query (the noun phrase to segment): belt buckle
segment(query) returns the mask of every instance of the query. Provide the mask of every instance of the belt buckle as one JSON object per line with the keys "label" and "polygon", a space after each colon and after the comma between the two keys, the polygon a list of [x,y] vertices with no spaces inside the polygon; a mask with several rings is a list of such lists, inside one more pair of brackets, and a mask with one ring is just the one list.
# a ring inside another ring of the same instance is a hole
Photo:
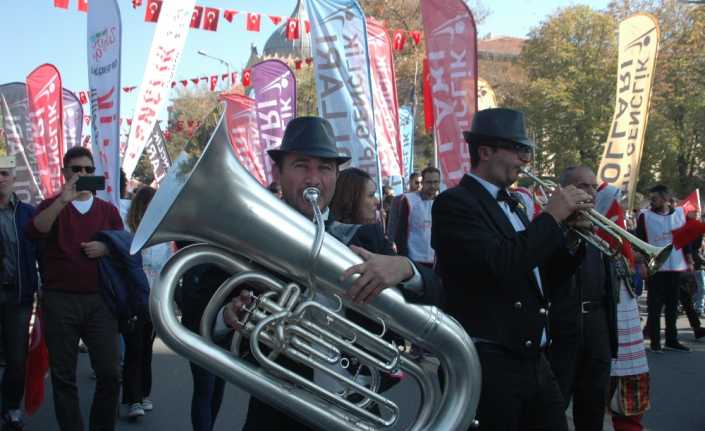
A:
{"label": "belt buckle", "polygon": [[589,312],[590,311],[586,309],[585,306],[590,304],[593,302],[591,301],[582,301],[581,304],[581,314],[588,314]]}

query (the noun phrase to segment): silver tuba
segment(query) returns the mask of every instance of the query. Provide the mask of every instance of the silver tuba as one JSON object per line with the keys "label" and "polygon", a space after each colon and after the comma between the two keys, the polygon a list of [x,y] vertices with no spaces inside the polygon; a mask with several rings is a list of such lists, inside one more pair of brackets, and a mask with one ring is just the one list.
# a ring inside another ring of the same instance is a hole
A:
{"label": "silver tuba", "polygon": [[[269,404],[313,427],[323,430],[388,430],[398,418],[400,409],[395,403],[378,393],[375,376],[399,370],[415,379],[421,389],[421,404],[409,429],[435,431],[466,430],[473,422],[480,395],[480,364],[475,348],[461,325],[434,307],[410,305],[396,289],[385,289],[370,305],[358,306],[342,299],[349,284],[339,284],[339,277],[349,267],[362,262],[347,246],[325,233],[317,254],[313,254],[317,226],[261,187],[235,158],[222,117],[205,150],[189,173],[186,162],[174,165],[152,200],[134,237],[131,253],[161,242],[180,240],[204,243],[183,248],[167,263],[150,294],[150,311],[157,333],[170,348]],[[190,268],[203,263],[215,264],[233,275],[217,290],[203,316],[200,335],[187,330],[177,319],[174,306],[174,294],[179,280]],[[211,327],[218,309],[231,291],[243,282],[254,287],[258,294],[249,311],[249,319],[237,336],[249,339],[250,349],[259,366],[244,361],[236,352],[221,348],[211,341]],[[445,387],[441,390],[433,369],[399,351],[395,345],[349,321],[339,313],[343,307],[355,310],[372,320],[377,321],[436,357],[445,376]],[[344,390],[333,390],[282,367],[275,359],[280,354],[332,377]],[[352,360],[369,368],[364,385],[359,376],[331,371],[333,365]],[[334,305],[328,308],[307,295],[309,283],[314,283],[316,294],[326,296]]]}

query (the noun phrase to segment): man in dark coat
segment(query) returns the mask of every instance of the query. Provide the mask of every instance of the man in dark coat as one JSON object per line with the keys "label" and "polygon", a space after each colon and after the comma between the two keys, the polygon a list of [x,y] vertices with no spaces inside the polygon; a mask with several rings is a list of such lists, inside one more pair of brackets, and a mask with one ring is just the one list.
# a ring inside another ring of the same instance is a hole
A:
{"label": "man in dark coat", "polygon": [[[400,286],[407,300],[416,302],[438,304],[440,296],[440,286],[437,278],[431,270],[415,264],[407,258],[394,255],[391,242],[385,237],[380,225],[352,225],[337,223],[330,215],[328,206],[334,194],[339,165],[348,161],[349,157],[340,156],[337,152],[333,130],[327,120],[316,117],[300,117],[291,121],[287,126],[280,149],[268,152],[274,163],[274,180],[281,184],[284,201],[310,219],[314,217],[312,205],[303,198],[303,191],[308,187],[316,187],[320,192],[319,205],[325,219],[326,231],[345,244],[363,258],[364,262],[348,269],[342,278],[349,278],[354,274],[360,274],[348,293],[351,299],[359,303],[368,303],[387,287]],[[253,397],[250,402],[247,419],[242,430],[266,430],[285,429],[290,431],[309,430],[307,426],[298,423],[292,418]],[[226,306],[222,317],[229,327],[238,329],[237,318],[243,307],[249,300],[249,292],[244,291]],[[281,358],[282,363],[310,377],[311,370],[285,358]]]}
{"label": "man in dark coat", "polygon": [[[613,260],[591,244],[586,244],[583,259],[575,274],[559,286],[551,289],[552,312],[550,322],[550,330],[552,341],[548,357],[565,402],[566,407],[573,398],[573,418],[576,431],[589,430],[602,430],[609,386],[611,362],[617,353],[616,312],[616,302],[619,289],[619,283]],[[572,185],[586,192],[594,199],[597,192],[597,180],[591,169],[583,166],[567,168],[560,176],[560,186]]]}
{"label": "man in dark coat", "polygon": [[459,321],[474,340],[482,367],[482,389],[477,416],[481,430],[567,430],[563,400],[544,352],[549,343],[548,320],[550,305],[546,295],[549,287],[569,275],[577,263],[578,246],[568,249],[561,224],[578,210],[591,208],[589,195],[572,186],[554,192],[540,215],[530,222],[517,199],[507,192],[507,187],[516,181],[521,169],[533,158],[533,143],[526,135],[522,113],[507,109],[488,109],[476,113],[471,130],[464,135],[469,144],[472,164],[471,173],[464,176],[458,186],[441,193],[433,205],[432,245],[436,254],[436,267],[442,279],[446,301],[445,311]]}

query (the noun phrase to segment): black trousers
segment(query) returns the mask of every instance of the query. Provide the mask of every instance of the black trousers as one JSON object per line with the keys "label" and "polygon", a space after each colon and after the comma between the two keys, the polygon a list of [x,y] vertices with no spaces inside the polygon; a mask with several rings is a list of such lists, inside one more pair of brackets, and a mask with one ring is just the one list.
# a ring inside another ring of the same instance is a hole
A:
{"label": "black trousers", "polygon": [[45,335],[49,356],[53,390],[55,412],[60,431],[83,431],[84,427],[79,404],[76,374],[79,338],[83,339],[87,347],[91,362],[96,374],[96,385],[90,413],[90,431],[111,431],[115,429],[120,385],[118,337],[118,323],[99,293],[89,294],[75,294],[52,291],[44,289],[42,302],[45,324]]}
{"label": "black trousers", "polygon": [[509,353],[500,346],[484,343],[476,343],[482,368],[482,390],[477,415],[480,425],[478,430],[498,431],[535,430],[568,431],[563,398],[548,361],[543,353],[535,357],[527,358],[519,357]]}
{"label": "black trousers", "polygon": [[661,309],[665,307],[666,339],[666,344],[674,344],[678,342],[677,327],[676,328],[681,272],[661,271],[656,273],[647,280],[648,294],[647,299],[649,336],[651,343],[651,347],[657,349],[661,347],[660,338],[660,323]]}
{"label": "black trousers", "polygon": [[152,381],[152,374],[151,367],[152,363],[153,343],[155,336],[152,324],[148,321],[138,319],[131,331],[128,332],[123,335],[125,343],[125,351],[123,373],[123,403],[129,404],[140,403],[143,399],[148,397],[151,391]]}
{"label": "black trousers", "polygon": [[576,339],[565,340],[557,335],[549,351],[548,357],[565,402],[564,408],[567,408],[571,398],[573,399],[573,417],[576,431],[603,430],[603,421],[607,402],[610,378],[611,358],[609,330],[607,323],[606,311],[602,308],[582,315],[582,334]]}
{"label": "black trousers", "polygon": [[29,323],[33,304],[14,304],[6,303],[0,305],[0,330],[2,337],[2,346],[6,363],[2,379],[2,413],[12,410],[20,409],[20,404],[24,394],[25,386],[26,364],[28,349],[28,339]]}

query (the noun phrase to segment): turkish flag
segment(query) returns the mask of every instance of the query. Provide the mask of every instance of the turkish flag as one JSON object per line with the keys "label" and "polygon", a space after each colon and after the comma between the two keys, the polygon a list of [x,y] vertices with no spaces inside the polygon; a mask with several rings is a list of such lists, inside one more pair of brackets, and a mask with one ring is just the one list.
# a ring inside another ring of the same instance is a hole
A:
{"label": "turkish flag", "polygon": [[54,6],[59,8],[68,9],[69,0],[54,0]]}
{"label": "turkish flag", "polygon": [[217,85],[218,80],[218,76],[216,75],[214,75],[210,77],[210,90],[213,91],[214,91]]}
{"label": "turkish flag", "polygon": [[683,207],[685,214],[692,212],[696,212],[700,210],[700,202],[699,189],[696,190],[683,200],[682,200],[678,206]]}
{"label": "turkish flag", "polygon": [[180,82],[182,85],[182,86],[186,87],[188,83],[188,80],[180,80]]}
{"label": "turkish flag", "polygon": [[176,81],[172,81],[171,84],[171,88],[177,87],[175,86],[177,85]]}
{"label": "turkish flag", "polygon": [[311,65],[313,61],[313,58],[311,57],[309,57],[305,59],[305,61],[307,65]]}
{"label": "turkish flag", "polygon": [[193,78],[190,80],[194,83],[192,84],[198,85],[200,81],[200,78]]}
{"label": "turkish flag", "polygon": [[160,14],[162,4],[162,0],[148,0],[144,20],[146,22],[157,22]]}
{"label": "turkish flag", "polygon": [[224,20],[225,18],[228,22],[232,22],[233,18],[238,12],[239,11],[227,9],[223,11]]}
{"label": "turkish flag", "polygon": [[682,227],[672,231],[672,243],[675,249],[681,249],[701,236],[705,234],[705,223],[687,217],[685,223]]}
{"label": "turkish flag", "polygon": [[287,24],[287,38],[288,40],[292,40],[299,39],[299,32],[300,34],[299,25],[299,20],[295,18],[289,18]]}
{"label": "turkish flag", "polygon": [[394,50],[399,51],[403,50],[406,40],[406,38],[403,30],[395,30],[393,34],[393,40],[392,45]]}
{"label": "turkish flag", "polygon": [[134,9],[135,9],[141,6],[142,4],[142,0],[132,0],[132,4]]}
{"label": "turkish flag", "polygon": [[217,30],[219,15],[220,12],[218,8],[207,7],[205,10],[205,18],[203,24],[203,30],[215,31]]}
{"label": "turkish flag", "polygon": [[83,91],[79,91],[79,100],[82,105],[87,104],[89,101],[88,97],[87,92]]}
{"label": "turkish flag", "polygon": [[190,25],[191,28],[200,28],[203,12],[203,6],[195,6],[194,9],[191,20]]}
{"label": "turkish flag", "polygon": [[420,43],[421,39],[421,32],[419,31],[410,31],[409,33],[411,37],[415,44],[416,45],[418,45]]}
{"label": "turkish flag", "polygon": [[294,61],[296,70],[300,70],[302,67],[302,60],[299,59]]}
{"label": "turkish flag", "polygon": [[247,18],[246,29],[249,31],[258,32],[260,31],[261,15],[258,13],[247,12]]}
{"label": "turkish flag", "polygon": [[310,21],[306,20],[305,20],[304,24],[305,30],[306,33],[310,33],[311,29],[311,25]]}
{"label": "turkish flag", "polygon": [[282,17],[280,16],[272,16],[270,15],[269,17],[271,21],[274,25],[278,25],[282,20]]}
{"label": "turkish flag", "polygon": [[231,84],[236,82],[237,80],[237,72],[232,72],[231,75],[231,80],[230,82]]}
{"label": "turkish flag", "polygon": [[83,12],[87,12],[88,6],[88,0],[78,0],[78,10]]}
{"label": "turkish flag", "polygon": [[246,69],[243,71],[242,80],[242,85],[246,87],[250,86],[251,84],[251,71],[250,69]]}

